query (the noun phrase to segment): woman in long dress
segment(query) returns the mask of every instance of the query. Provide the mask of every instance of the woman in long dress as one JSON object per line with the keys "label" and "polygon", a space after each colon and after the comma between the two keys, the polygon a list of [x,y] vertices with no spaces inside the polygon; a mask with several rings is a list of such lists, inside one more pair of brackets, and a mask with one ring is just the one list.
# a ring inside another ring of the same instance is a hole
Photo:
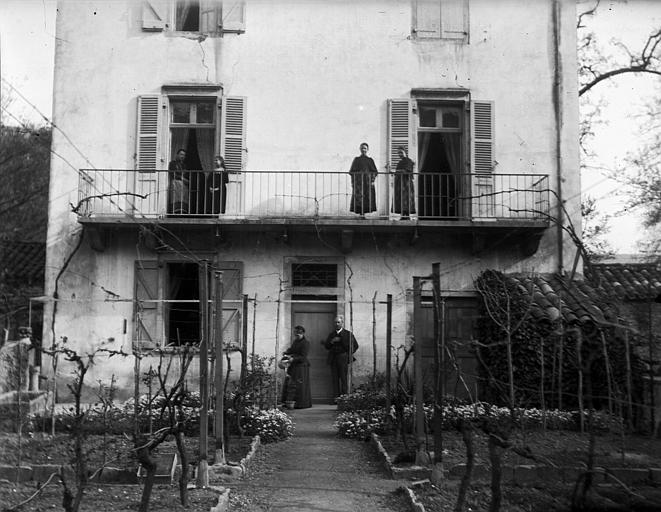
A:
{"label": "woman in long dress", "polygon": [[295,402],[295,409],[311,408],[311,395],[309,375],[309,365],[308,356],[310,345],[309,341],[305,337],[305,329],[299,325],[294,328],[294,339],[288,349],[284,351],[284,356],[288,356],[289,363],[285,385],[283,387],[283,402]]}
{"label": "woman in long dress", "polygon": [[205,212],[216,215],[225,213],[227,198],[227,185],[229,177],[224,158],[217,154],[214,158],[214,168],[212,172],[208,173],[206,177],[207,183],[207,187]]}
{"label": "woman in long dress", "polygon": [[414,177],[413,173],[414,167],[414,163],[407,155],[406,150],[402,145],[398,149],[398,154],[400,159],[397,165],[394,178],[394,199],[393,212],[401,214],[401,219],[408,219],[410,215],[416,213],[415,206],[414,185],[413,181]]}
{"label": "woman in long dress", "polygon": [[354,158],[349,173],[351,177],[352,189],[352,195],[350,211],[362,215],[366,213],[376,211],[376,196],[374,183],[378,172],[373,159],[367,156],[369,148],[368,143],[364,142],[360,144],[361,155]]}

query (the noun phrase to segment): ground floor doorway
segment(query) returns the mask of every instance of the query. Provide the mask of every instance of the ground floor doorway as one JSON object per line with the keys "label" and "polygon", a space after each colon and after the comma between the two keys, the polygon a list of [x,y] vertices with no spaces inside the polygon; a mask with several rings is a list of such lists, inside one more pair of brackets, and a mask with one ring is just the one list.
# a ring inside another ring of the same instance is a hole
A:
{"label": "ground floor doorway", "polygon": [[292,313],[291,324],[292,328],[298,325],[304,326],[306,337],[310,343],[310,351],[308,357],[310,364],[310,382],[312,402],[316,404],[328,404],[332,402],[333,396],[330,368],[326,362],[327,352],[323,344],[327,336],[333,329],[333,322],[337,312],[336,296],[294,296],[292,298]]}

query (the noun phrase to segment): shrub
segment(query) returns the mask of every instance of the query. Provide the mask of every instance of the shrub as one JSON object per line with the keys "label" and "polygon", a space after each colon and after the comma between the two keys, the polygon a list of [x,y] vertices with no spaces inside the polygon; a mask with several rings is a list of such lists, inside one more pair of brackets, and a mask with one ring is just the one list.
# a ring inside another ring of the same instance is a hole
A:
{"label": "shrub", "polygon": [[[373,433],[381,434],[386,433],[393,428],[386,421],[386,412],[384,408],[361,411],[344,411],[339,414],[334,425],[340,436],[355,438],[363,438]],[[515,427],[533,430],[542,429],[545,420],[547,430],[578,430],[580,426],[580,415],[578,411],[544,410],[533,408],[529,409],[515,409]],[[511,421],[511,412],[509,408],[496,406],[482,402],[473,404],[459,405],[446,405],[443,409],[443,430],[458,430],[461,419],[476,422],[488,420],[492,422]],[[617,418],[612,418],[605,412],[593,411],[593,428],[597,431],[607,431],[612,424],[619,424]],[[401,430],[409,433],[414,431],[415,405],[406,405],[403,410]],[[424,405],[425,432],[432,432],[433,406]],[[589,412],[584,410],[584,420],[587,427]],[[394,409],[390,409],[389,416],[395,421]]]}
{"label": "shrub", "polygon": [[241,419],[242,428],[244,429],[244,433],[250,436],[259,435],[262,442],[268,443],[287,439],[294,434],[294,425],[290,417],[285,413],[277,409],[260,410],[259,408],[253,406],[245,409]]}
{"label": "shrub", "polygon": [[366,411],[351,411],[341,412],[337,417],[334,426],[338,431],[339,435],[343,437],[364,439],[373,433],[380,434],[388,433],[385,408]]}
{"label": "shrub", "polygon": [[385,407],[386,399],[385,391],[363,388],[359,388],[353,393],[342,395],[337,399],[337,407],[338,411],[343,411],[347,412],[354,411],[367,411]]}

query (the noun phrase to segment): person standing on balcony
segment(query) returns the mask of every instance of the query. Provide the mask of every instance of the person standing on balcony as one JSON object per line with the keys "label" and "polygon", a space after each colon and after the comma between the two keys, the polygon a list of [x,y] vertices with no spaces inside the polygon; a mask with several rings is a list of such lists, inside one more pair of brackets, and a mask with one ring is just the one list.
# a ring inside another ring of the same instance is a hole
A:
{"label": "person standing on balcony", "polygon": [[289,403],[294,402],[294,408],[299,409],[312,407],[309,375],[309,364],[308,355],[310,346],[309,342],[305,337],[305,330],[303,326],[297,325],[294,329],[294,339],[289,347],[284,353],[283,357],[287,358],[288,363],[287,370],[287,376],[283,387],[282,400],[285,403]]}
{"label": "person standing on balcony", "polygon": [[350,207],[350,211],[361,215],[362,216],[367,213],[376,211],[376,196],[374,183],[378,172],[374,160],[366,155],[370,146],[365,142],[360,144],[360,151],[361,155],[353,159],[349,173],[351,177],[352,191],[352,195]]}
{"label": "person standing on balcony", "polygon": [[187,214],[189,211],[189,202],[190,186],[189,175],[185,172],[187,169],[185,164],[186,152],[183,148],[177,150],[175,160],[171,161],[168,166],[168,171],[175,171],[170,173],[169,202],[169,213],[176,214]]}
{"label": "person standing on balcony", "polygon": [[223,157],[217,154],[214,158],[214,170],[206,175],[207,184],[205,198],[205,212],[210,213],[215,215],[219,214],[224,214],[226,210],[227,194],[227,184],[229,181],[229,174]]}
{"label": "person standing on balcony", "polygon": [[335,330],[331,332],[323,344],[328,351],[327,362],[330,366],[334,397],[336,398],[348,392],[348,371],[350,360],[353,361],[353,354],[358,348],[358,344],[352,332],[344,328],[344,319],[342,315],[335,318]]}
{"label": "person standing on balcony", "polygon": [[394,178],[394,198],[393,213],[401,213],[401,219],[404,220],[411,218],[409,216],[416,213],[415,207],[414,186],[413,179],[414,163],[407,155],[406,149],[402,146],[397,149],[400,160],[397,165]]}

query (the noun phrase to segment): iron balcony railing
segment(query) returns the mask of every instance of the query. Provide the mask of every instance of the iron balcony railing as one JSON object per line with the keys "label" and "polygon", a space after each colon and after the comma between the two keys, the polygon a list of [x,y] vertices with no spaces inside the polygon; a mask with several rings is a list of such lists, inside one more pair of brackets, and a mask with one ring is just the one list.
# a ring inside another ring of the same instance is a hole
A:
{"label": "iron balcony railing", "polygon": [[549,208],[548,176],[535,174],[474,174],[414,173],[402,175],[394,173],[379,173],[375,176],[350,175],[346,172],[274,170],[222,174],[199,171],[146,171],[103,169],[84,169],[80,171],[79,202],[75,209],[79,215],[89,217],[110,217],[125,216],[147,218],[195,218],[256,219],[309,217],[322,218],[360,218],[440,220],[548,220]]}

